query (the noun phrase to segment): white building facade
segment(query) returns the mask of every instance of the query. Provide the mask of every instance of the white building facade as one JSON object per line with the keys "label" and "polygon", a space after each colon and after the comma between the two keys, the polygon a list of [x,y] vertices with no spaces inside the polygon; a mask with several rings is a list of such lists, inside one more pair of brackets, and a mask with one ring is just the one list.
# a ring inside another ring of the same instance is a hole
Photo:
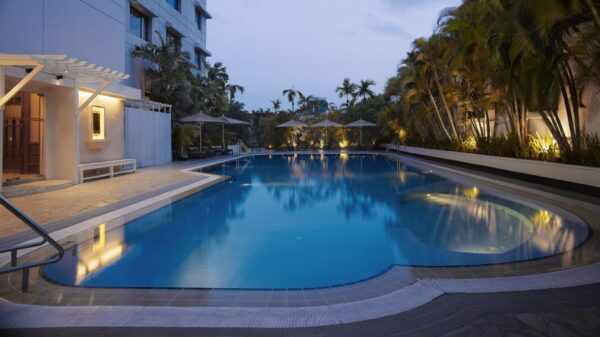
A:
{"label": "white building facade", "polygon": [[[143,166],[165,163],[171,159],[170,130],[170,110],[168,106],[143,101],[143,63],[133,57],[131,53],[136,44],[153,43],[174,39],[189,53],[200,74],[203,70],[204,58],[210,55],[206,48],[207,20],[212,18],[206,8],[206,0],[1,0],[0,5],[0,55],[4,61],[0,66],[0,95],[13,94],[0,107],[3,123],[0,136],[2,154],[0,179],[5,184],[15,180],[40,179],[63,179],[81,182],[81,165],[135,158]],[[69,68],[63,68],[62,63],[44,66],[45,62],[28,62],[26,55],[62,55]],[[97,70],[98,78],[89,78],[89,69]],[[110,76],[110,74],[120,74],[128,76]],[[137,145],[148,147],[141,150]],[[12,92],[16,86],[20,90]],[[28,78],[33,71],[35,76]]]}

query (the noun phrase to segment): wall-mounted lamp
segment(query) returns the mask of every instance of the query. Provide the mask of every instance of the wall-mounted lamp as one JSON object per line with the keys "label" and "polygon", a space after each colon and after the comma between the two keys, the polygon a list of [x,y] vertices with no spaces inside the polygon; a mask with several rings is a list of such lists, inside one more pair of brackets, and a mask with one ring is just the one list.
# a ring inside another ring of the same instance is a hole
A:
{"label": "wall-mounted lamp", "polygon": [[57,74],[56,79],[60,81],[61,80],[64,78],[63,75],[58,75]]}

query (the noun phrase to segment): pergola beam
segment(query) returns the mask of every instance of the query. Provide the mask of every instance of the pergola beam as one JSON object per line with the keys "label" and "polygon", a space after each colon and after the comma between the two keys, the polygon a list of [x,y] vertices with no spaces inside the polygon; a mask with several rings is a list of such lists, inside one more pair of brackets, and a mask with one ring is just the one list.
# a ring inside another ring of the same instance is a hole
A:
{"label": "pergola beam", "polygon": [[77,117],[85,108],[87,108],[90,103],[95,99],[110,85],[110,81],[104,81],[100,87],[94,91],[90,97],[80,105],[77,113]]}
{"label": "pergola beam", "polygon": [[11,99],[26,85],[38,74],[46,67],[40,64],[35,66],[36,67],[23,78],[7,93],[0,98],[0,107],[2,107]]}

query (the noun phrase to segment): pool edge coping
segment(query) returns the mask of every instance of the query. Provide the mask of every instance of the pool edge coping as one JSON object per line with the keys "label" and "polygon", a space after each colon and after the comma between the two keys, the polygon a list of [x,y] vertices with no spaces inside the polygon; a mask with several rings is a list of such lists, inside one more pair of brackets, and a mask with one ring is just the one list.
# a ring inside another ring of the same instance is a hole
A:
{"label": "pool edge coping", "polygon": [[600,262],[587,266],[543,274],[484,279],[442,280],[420,280],[407,287],[399,289],[389,294],[359,301],[321,306],[289,308],[227,307],[223,308],[205,307],[110,306],[70,306],[54,307],[12,303],[4,300],[0,301],[0,328],[56,328],[79,327],[157,327],[206,328],[303,328],[342,324],[364,321],[395,315],[417,308],[428,303],[445,294],[454,293],[468,293],[475,294],[553,289],[596,284],[600,278]]}

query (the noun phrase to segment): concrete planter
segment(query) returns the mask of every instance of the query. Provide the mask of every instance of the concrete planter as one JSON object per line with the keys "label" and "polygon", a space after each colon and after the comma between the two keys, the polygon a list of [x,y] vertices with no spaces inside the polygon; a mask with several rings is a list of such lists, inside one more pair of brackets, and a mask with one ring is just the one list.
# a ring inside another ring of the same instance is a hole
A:
{"label": "concrete planter", "polygon": [[406,153],[438,158],[498,169],[523,174],[536,176],[591,186],[600,188],[600,168],[582,166],[513,158],[492,156],[460,152],[439,150],[390,144],[383,144],[382,146],[387,149]]}

